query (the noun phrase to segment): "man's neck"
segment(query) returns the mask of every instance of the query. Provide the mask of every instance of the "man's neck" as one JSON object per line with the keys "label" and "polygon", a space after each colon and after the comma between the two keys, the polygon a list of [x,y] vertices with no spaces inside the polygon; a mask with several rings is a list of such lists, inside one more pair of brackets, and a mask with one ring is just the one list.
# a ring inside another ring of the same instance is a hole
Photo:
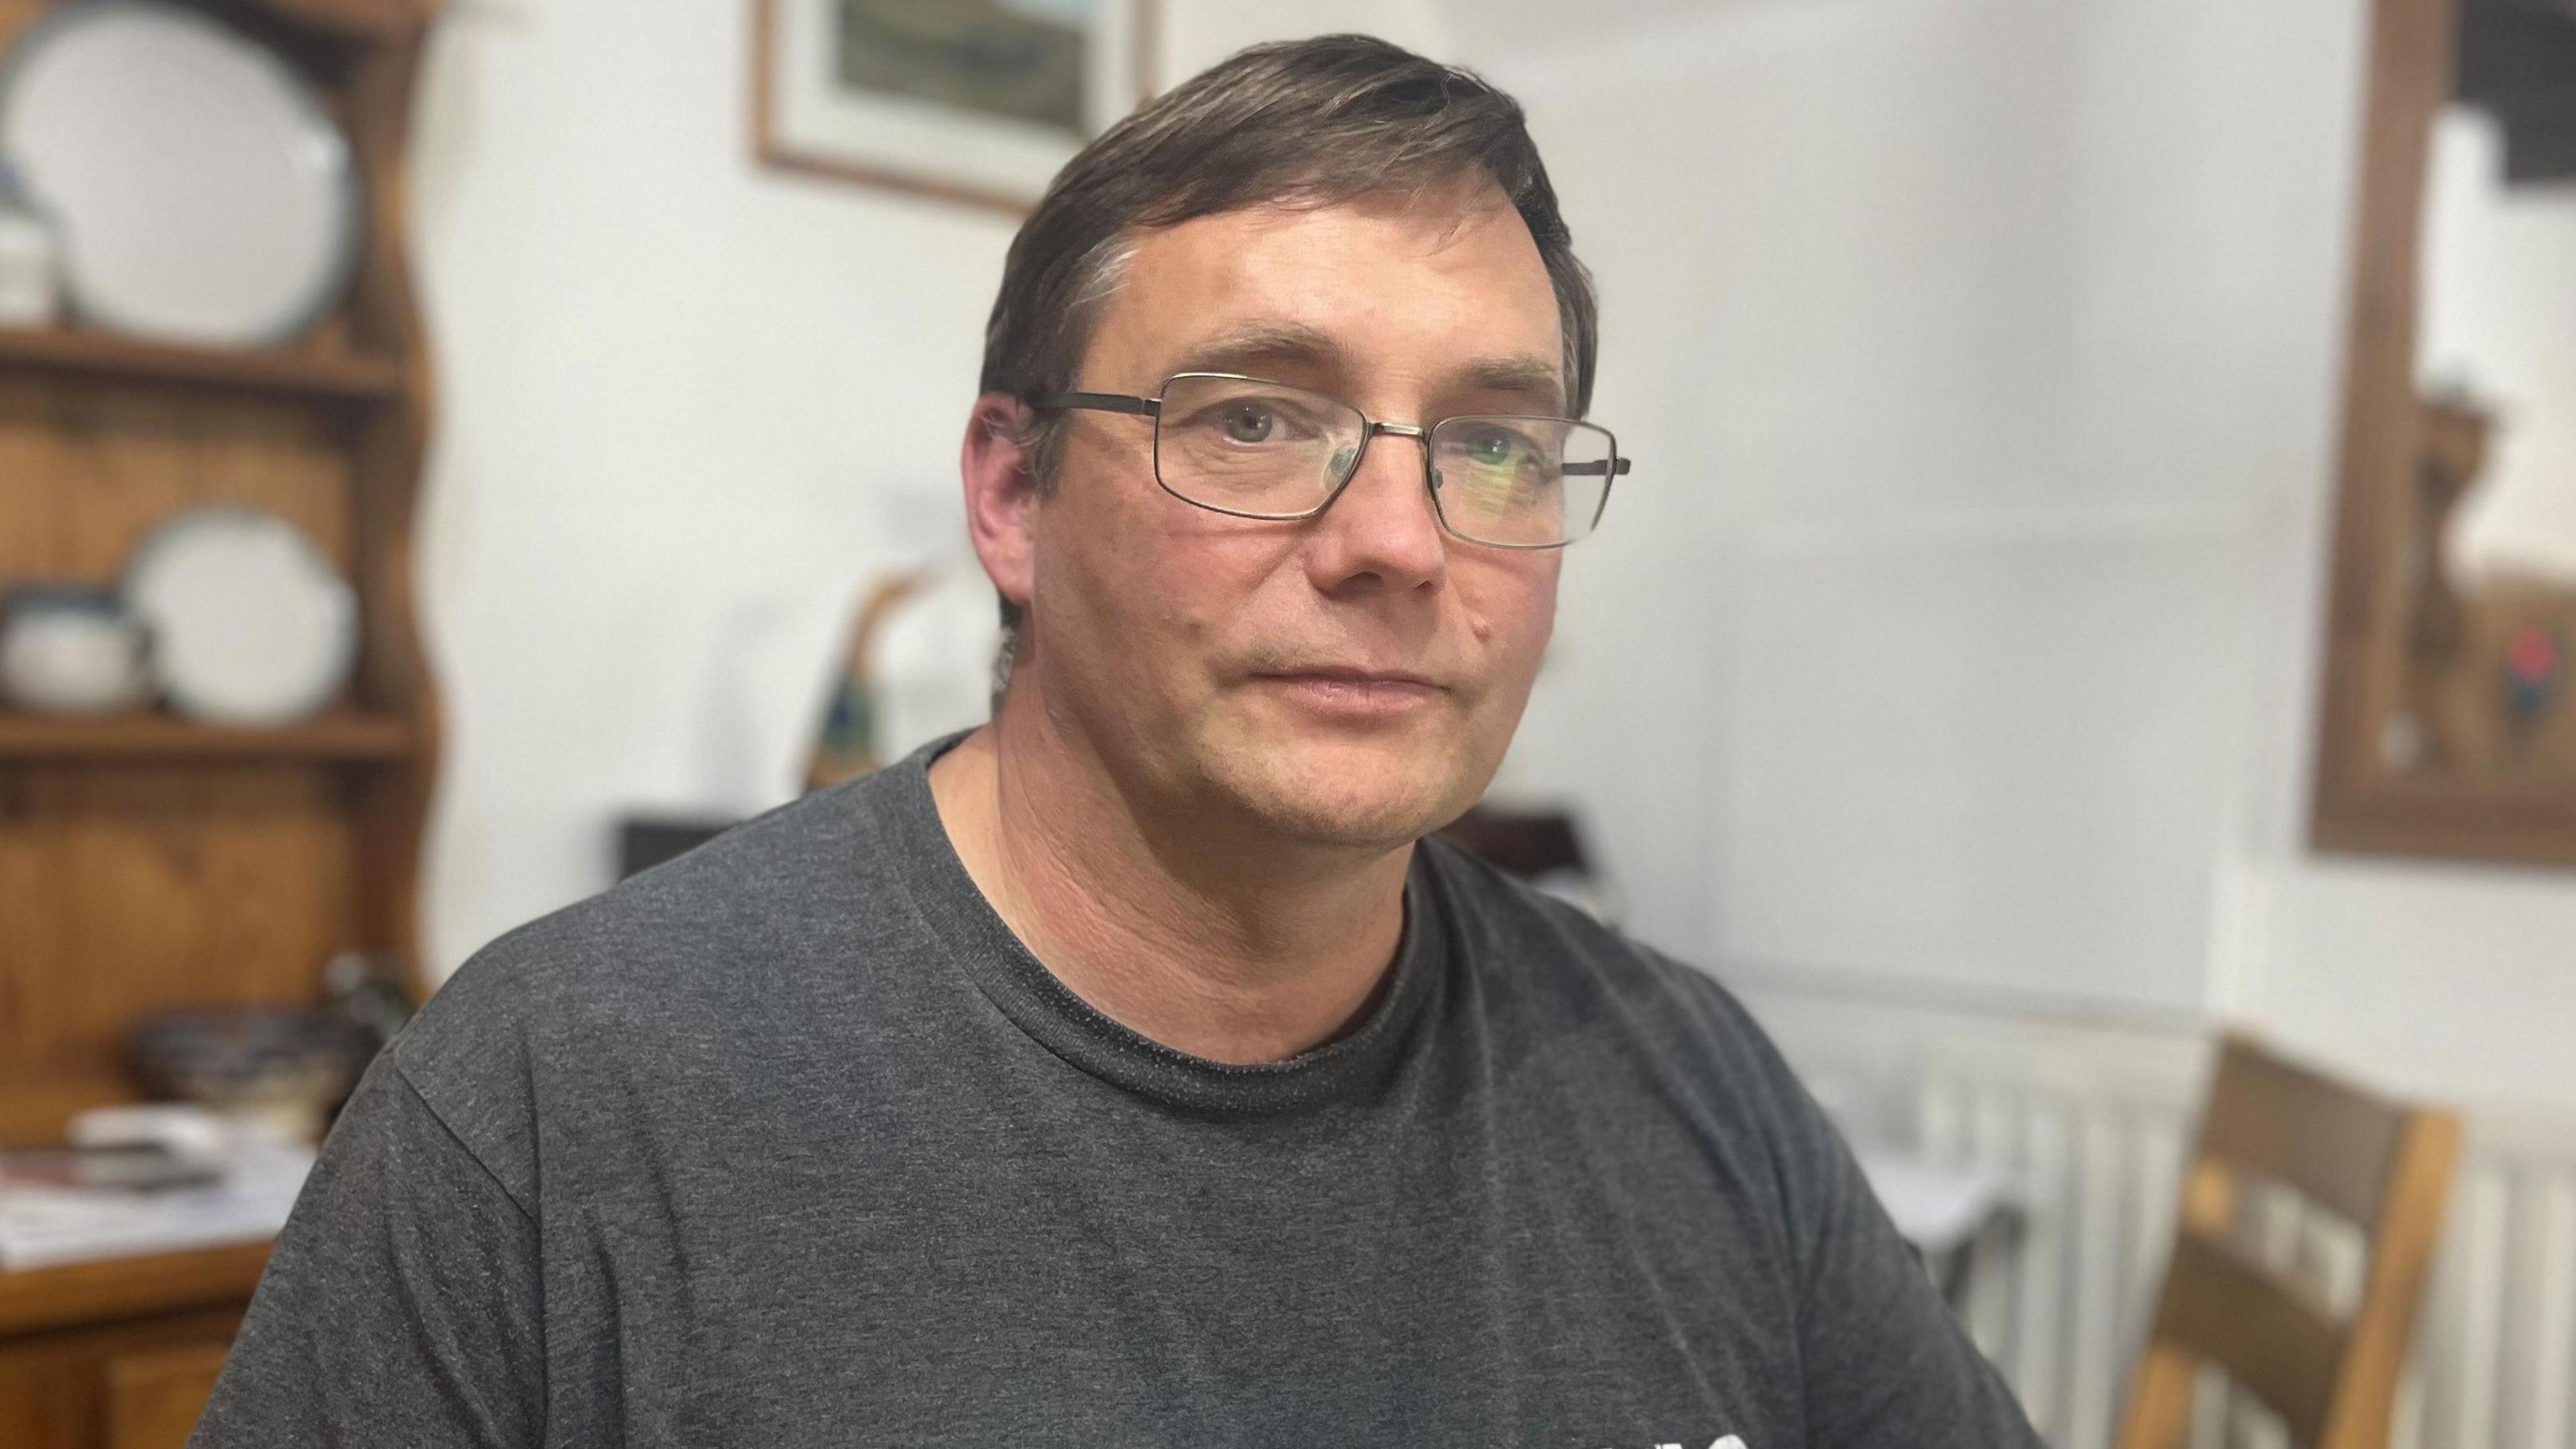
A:
{"label": "man's neck", "polygon": [[1130,1029],[1177,1050],[1220,1062],[1277,1062],[1328,1042],[1363,1020],[1388,972],[1403,929],[1403,885],[1410,849],[1367,855],[1323,854],[1286,845],[1270,852],[1227,851],[1237,868],[1212,875],[1174,867],[1197,853],[1186,843],[1161,840],[1115,788],[1096,759],[1050,729],[1042,711],[1006,707],[1001,719],[963,740],[933,765],[930,782],[942,821],[969,874],[997,912],[1049,971],[1085,1001]]}

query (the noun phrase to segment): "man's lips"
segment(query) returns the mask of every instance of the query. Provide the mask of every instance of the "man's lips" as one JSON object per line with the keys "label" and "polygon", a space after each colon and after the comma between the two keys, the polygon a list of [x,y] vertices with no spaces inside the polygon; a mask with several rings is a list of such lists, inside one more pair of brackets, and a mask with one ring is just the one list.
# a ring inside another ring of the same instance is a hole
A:
{"label": "man's lips", "polygon": [[1426,708],[1449,691],[1426,676],[1409,671],[1325,665],[1262,671],[1251,676],[1252,683],[1316,716],[1352,724],[1391,723]]}
{"label": "man's lips", "polygon": [[1380,687],[1437,691],[1446,687],[1425,676],[1402,670],[1364,668],[1326,665],[1264,670],[1257,673],[1255,678],[1361,687]]}

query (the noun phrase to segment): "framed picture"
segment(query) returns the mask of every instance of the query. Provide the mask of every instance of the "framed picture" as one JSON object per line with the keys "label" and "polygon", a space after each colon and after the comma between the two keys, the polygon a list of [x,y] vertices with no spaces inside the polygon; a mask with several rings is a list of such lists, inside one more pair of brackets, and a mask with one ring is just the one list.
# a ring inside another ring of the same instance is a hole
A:
{"label": "framed picture", "polygon": [[1074,151],[1151,94],[1150,59],[1156,44],[1154,0],[754,0],[754,132],[757,154],[767,165],[1024,213]]}
{"label": "framed picture", "polygon": [[[2320,849],[2576,867],[2576,570],[2566,562],[2576,501],[2576,397],[2563,368],[2565,327],[2563,298],[2576,289],[2576,258],[2525,239],[2568,235],[2576,211],[2576,132],[2529,102],[2537,94],[2565,107],[2576,87],[2530,91],[2524,78],[2539,33],[2576,42],[2576,15],[2532,9],[2539,31],[2525,32],[2523,6],[2472,0],[2373,0],[2362,77],[2367,82],[2359,192],[2352,219],[2341,449],[2310,834]],[[2483,512],[2475,534],[2460,521]]]}

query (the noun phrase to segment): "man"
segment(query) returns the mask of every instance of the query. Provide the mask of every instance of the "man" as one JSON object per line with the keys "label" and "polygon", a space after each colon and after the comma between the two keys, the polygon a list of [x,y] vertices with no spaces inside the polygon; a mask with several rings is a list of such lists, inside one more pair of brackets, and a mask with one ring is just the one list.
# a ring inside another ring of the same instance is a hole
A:
{"label": "man", "polygon": [[196,1442],[220,1445],[910,1444],[1992,1446],[2036,1443],[2007,1393],[1950,1321],[1812,1101],[1717,985],[1423,838],[1475,801],[1505,752],[1549,634],[1563,548],[1598,523],[1625,460],[1588,424],[1595,306],[1516,105],[1476,80],[1367,38],[1337,37],[1244,52],[1119,125],[1066,168],[1011,248],[962,460],[971,536],[1016,626],[1011,673],[993,723],[880,774],[790,805],[661,870],[510,935],[468,964],[367,1076],[284,1237]]}

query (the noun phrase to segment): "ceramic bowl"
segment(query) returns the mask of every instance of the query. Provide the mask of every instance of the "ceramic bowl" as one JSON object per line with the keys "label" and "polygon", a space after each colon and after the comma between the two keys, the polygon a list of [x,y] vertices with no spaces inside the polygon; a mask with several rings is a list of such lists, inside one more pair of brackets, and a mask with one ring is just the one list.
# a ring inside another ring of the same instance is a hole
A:
{"label": "ceramic bowl", "polygon": [[114,591],[76,586],[44,586],[16,589],[0,605],[0,694],[19,709],[58,714],[94,714],[126,709],[144,700],[149,688],[148,630],[125,610]]}

